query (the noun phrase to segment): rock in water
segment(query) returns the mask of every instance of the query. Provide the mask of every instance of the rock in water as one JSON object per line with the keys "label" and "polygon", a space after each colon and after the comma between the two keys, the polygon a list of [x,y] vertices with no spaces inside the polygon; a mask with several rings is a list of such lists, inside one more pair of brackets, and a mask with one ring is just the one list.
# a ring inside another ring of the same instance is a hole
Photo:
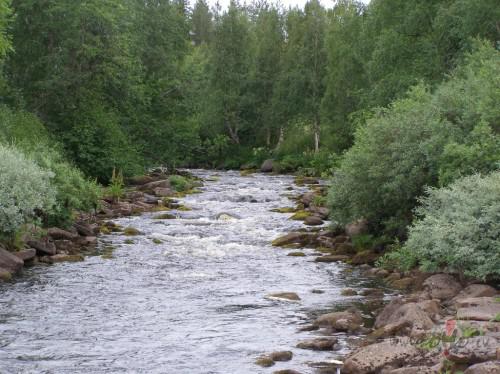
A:
{"label": "rock in water", "polygon": [[24,261],[10,252],[0,247],[0,268],[11,273],[15,273],[16,272],[22,268],[24,264]]}
{"label": "rock in water", "polygon": [[267,295],[266,296],[265,298],[273,300],[288,301],[299,301],[301,300],[299,296],[296,293],[292,292],[283,292],[279,293],[275,293]]}
{"label": "rock in water", "polygon": [[261,166],[260,170],[262,171],[260,172],[271,172],[273,171],[274,161],[271,159],[267,159],[269,160],[265,160]]}

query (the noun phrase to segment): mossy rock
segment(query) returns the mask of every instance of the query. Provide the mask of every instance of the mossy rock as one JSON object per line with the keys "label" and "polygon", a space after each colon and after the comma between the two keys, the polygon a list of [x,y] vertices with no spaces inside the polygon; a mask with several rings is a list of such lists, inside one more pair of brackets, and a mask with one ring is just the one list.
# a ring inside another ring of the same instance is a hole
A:
{"label": "mossy rock", "polygon": [[137,229],[132,227],[128,227],[123,230],[124,235],[129,236],[135,236],[142,235],[144,234]]}
{"label": "mossy rock", "polygon": [[376,253],[371,250],[365,250],[356,254],[350,261],[350,263],[354,265],[369,264],[374,264],[379,257],[379,254]]}
{"label": "mossy rock", "polygon": [[249,169],[245,170],[241,170],[240,172],[240,176],[246,176],[256,173],[257,170],[255,169]]}
{"label": "mossy rock", "polygon": [[176,208],[176,210],[181,211],[191,211],[192,209],[184,205],[180,205],[180,206]]}
{"label": "mossy rock", "polygon": [[341,295],[344,296],[356,296],[358,294],[356,290],[350,288],[346,288],[341,291]]}
{"label": "mossy rock", "polygon": [[2,269],[0,269],[0,281],[10,281],[12,278],[12,273],[9,272],[9,271]]}
{"label": "mossy rock", "polygon": [[306,256],[305,253],[298,251],[294,251],[296,252],[291,252],[287,254],[287,256],[296,257],[304,257]]}
{"label": "mossy rock", "polygon": [[107,235],[111,234],[111,230],[107,227],[104,225],[103,224],[100,228],[100,233],[106,235]]}
{"label": "mossy rock", "polygon": [[302,221],[306,219],[307,217],[311,216],[311,213],[307,211],[302,210],[297,212],[292,216],[289,218],[292,220],[298,220]]}
{"label": "mossy rock", "polygon": [[255,362],[255,364],[260,366],[263,367],[269,367],[274,365],[275,363],[273,359],[271,357],[267,356],[261,356],[263,357],[259,357]]}
{"label": "mossy rock", "polygon": [[135,244],[135,241],[131,239],[126,239],[124,242],[124,244],[130,245]]}
{"label": "mossy rock", "polygon": [[220,177],[216,175],[212,176],[211,176],[207,178],[206,177],[206,181],[213,182],[218,182],[220,179]]}
{"label": "mossy rock", "polygon": [[165,213],[153,217],[153,219],[163,220],[164,219],[175,219],[176,217],[175,215],[167,213]]}
{"label": "mossy rock", "polygon": [[270,210],[271,212],[284,213],[294,213],[298,210],[296,208],[292,207],[283,207],[281,208],[275,208]]}
{"label": "mossy rock", "polygon": [[163,242],[162,240],[157,238],[153,238],[152,241],[154,244],[162,244]]}

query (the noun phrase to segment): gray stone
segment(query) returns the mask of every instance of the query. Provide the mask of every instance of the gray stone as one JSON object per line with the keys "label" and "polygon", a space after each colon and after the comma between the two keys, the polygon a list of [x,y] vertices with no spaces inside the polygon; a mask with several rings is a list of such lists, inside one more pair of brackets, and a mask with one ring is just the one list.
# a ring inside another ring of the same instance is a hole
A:
{"label": "gray stone", "polygon": [[18,271],[22,268],[24,264],[23,260],[12,253],[2,248],[0,248],[0,268],[1,268],[11,273],[14,273]]}
{"label": "gray stone", "polygon": [[454,277],[448,274],[435,274],[426,279],[423,283],[424,289],[429,292],[430,296],[434,299],[447,300],[452,298],[458,294],[462,289],[461,285],[457,281]]}
{"label": "gray stone", "polygon": [[273,170],[274,165],[274,161],[271,159],[267,159],[269,160],[265,160],[261,166],[261,169],[260,167],[261,172],[272,172]]}

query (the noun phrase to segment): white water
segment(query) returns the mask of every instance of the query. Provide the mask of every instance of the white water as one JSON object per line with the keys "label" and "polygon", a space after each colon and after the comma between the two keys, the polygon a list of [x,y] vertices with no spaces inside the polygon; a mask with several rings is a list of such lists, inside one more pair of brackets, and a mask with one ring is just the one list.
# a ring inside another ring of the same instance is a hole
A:
{"label": "white water", "polygon": [[[125,244],[127,237],[117,234],[101,237],[101,247],[111,243],[117,247],[111,260],[92,255],[82,263],[67,263],[27,269],[17,282],[0,286],[0,373],[184,373],[188,374],[225,373],[271,373],[276,370],[289,368],[305,373],[316,372],[312,363],[341,357],[347,346],[341,333],[342,350],[333,352],[314,352],[293,348],[298,341],[316,336],[318,332],[297,332],[301,325],[308,323],[313,316],[349,305],[354,301],[364,302],[361,297],[344,297],[339,294],[344,287],[363,288],[370,282],[353,269],[341,264],[322,264],[313,262],[314,257],[288,257],[289,250],[271,247],[270,242],[278,236],[302,227],[302,223],[287,219],[291,215],[269,212],[273,208],[295,205],[284,194],[304,192],[287,176],[254,175],[242,178],[237,172],[211,172],[198,170],[194,173],[205,178],[214,174],[220,176],[218,181],[206,182],[201,194],[191,195],[181,201],[192,211],[174,212],[181,218],[174,220],[154,220],[155,213],[116,220],[121,225],[135,227],[146,234],[133,238],[135,244]],[[260,354],[277,350],[293,350],[293,359],[266,369],[255,366],[254,361]],[[302,299],[298,304],[264,299],[266,294],[281,291],[297,292]],[[217,220],[219,213],[234,215],[237,219]],[[313,288],[323,290],[323,294],[312,293]],[[161,244],[153,243],[154,238],[162,240]]]}

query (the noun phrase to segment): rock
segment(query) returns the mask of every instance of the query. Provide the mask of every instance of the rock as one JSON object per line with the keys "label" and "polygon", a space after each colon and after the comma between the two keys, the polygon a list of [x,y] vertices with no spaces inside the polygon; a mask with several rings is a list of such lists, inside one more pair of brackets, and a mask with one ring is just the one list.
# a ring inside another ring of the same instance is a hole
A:
{"label": "rock", "polygon": [[292,292],[281,292],[279,293],[275,293],[266,295],[266,299],[278,300],[293,301],[297,301],[301,300],[299,296],[296,293]]}
{"label": "rock", "polygon": [[84,261],[84,257],[83,256],[78,254],[74,255],[66,254],[57,254],[53,256],[50,256],[50,258],[49,262],[51,263],[70,262],[77,262]]}
{"label": "rock", "polygon": [[56,254],[57,250],[54,243],[47,240],[31,240],[27,242],[28,245],[36,250],[38,254],[43,255],[52,255]]}
{"label": "rock", "polygon": [[312,203],[313,202],[316,195],[314,192],[306,192],[301,198],[300,202],[304,205],[305,208],[309,207]]}
{"label": "rock", "polygon": [[337,343],[337,339],[335,338],[315,338],[313,339],[305,340],[298,343],[296,347],[302,349],[316,350],[318,351],[333,350],[336,343]]}
{"label": "rock", "polygon": [[382,310],[377,316],[374,325],[376,329],[380,328],[390,323],[391,319],[394,314],[404,303],[403,299],[400,297],[396,297],[389,302]]}
{"label": "rock", "polygon": [[303,245],[312,244],[315,242],[316,237],[314,234],[305,232],[293,232],[286,235],[273,240],[272,245],[275,246],[284,246],[290,244],[299,244]]}
{"label": "rock", "polygon": [[138,186],[146,184],[154,181],[155,179],[152,177],[148,175],[143,175],[145,176],[137,176],[129,178],[128,183],[132,185]]}
{"label": "rock", "polygon": [[477,336],[468,339],[464,339],[457,343],[451,345],[448,351],[447,359],[453,362],[458,363],[474,364],[497,359],[497,349],[500,345],[500,341],[493,337],[489,336]]}
{"label": "rock", "polygon": [[97,244],[97,237],[95,236],[82,236],[77,239],[76,242],[79,246],[90,248],[95,247]]}
{"label": "rock", "polygon": [[14,273],[18,271],[23,267],[24,263],[24,261],[20,258],[16,256],[12,253],[0,247],[0,268],[10,273]]}
{"label": "rock", "polygon": [[0,281],[8,281],[12,279],[12,273],[6,269],[0,268]]}
{"label": "rock", "polygon": [[407,278],[404,278],[391,282],[391,285],[398,289],[407,290],[411,288],[414,284],[414,279],[409,277],[405,277]]}
{"label": "rock", "polygon": [[305,219],[311,216],[311,213],[307,211],[301,210],[302,211],[298,211],[289,218],[291,220],[296,220],[305,221]]}
{"label": "rock", "polygon": [[384,295],[384,290],[375,288],[370,288],[372,289],[366,289],[361,292],[361,295],[366,296],[370,296],[383,297]]}
{"label": "rock", "polygon": [[36,255],[36,249],[32,248],[28,249],[27,249],[16,252],[14,254],[18,257],[25,262],[32,260],[33,260]]}
{"label": "rock", "polygon": [[338,331],[356,331],[360,329],[363,324],[363,320],[360,312],[355,310],[356,311],[351,311],[335,312],[322,315],[317,318],[314,322],[315,325],[322,327],[330,327]]}
{"label": "rock", "polygon": [[407,365],[410,360],[420,355],[420,351],[415,347],[404,341],[397,342],[391,341],[386,341],[370,345],[361,348],[348,357],[344,364],[342,372],[354,374],[366,374],[379,372],[383,368],[389,366],[396,368]]}
{"label": "rock", "polygon": [[227,213],[220,213],[216,215],[216,219],[219,220],[224,221],[228,221],[236,219],[237,219],[241,218],[234,215]]}
{"label": "rock", "polygon": [[311,206],[309,209],[317,216],[323,220],[327,220],[329,217],[329,209],[325,207],[321,207]]}
{"label": "rock", "polygon": [[356,253],[355,246],[354,248],[353,244],[345,242],[346,243],[339,243],[334,245],[335,254],[344,255],[352,255]]}
{"label": "rock", "polygon": [[498,291],[494,288],[488,285],[482,284],[473,284],[468,286],[462,290],[452,299],[452,303],[460,299],[472,298],[485,297],[491,297],[497,295]]}
{"label": "rock", "polygon": [[368,221],[364,219],[361,219],[354,222],[347,225],[346,224],[345,230],[346,234],[350,237],[352,237],[357,235],[366,234],[369,232]]}
{"label": "rock", "polygon": [[142,233],[138,230],[136,228],[130,227],[128,227],[124,229],[123,233],[127,236],[133,236],[142,235]]}
{"label": "rock", "polygon": [[261,166],[260,171],[263,172],[267,173],[268,172],[272,172],[273,170],[274,165],[274,161],[271,159],[266,159]]}
{"label": "rock", "polygon": [[430,367],[426,366],[419,366],[405,367],[393,370],[386,371],[382,371],[382,374],[441,374],[442,372],[439,366],[439,365]]}
{"label": "rock", "polygon": [[157,188],[170,188],[171,186],[169,180],[163,179],[165,180],[160,180],[154,181],[144,184],[137,188],[141,191],[145,191],[152,192]]}
{"label": "rock", "polygon": [[452,298],[460,292],[462,288],[460,284],[456,280],[454,277],[448,274],[435,274],[426,279],[423,283],[424,289],[429,292],[430,296],[434,299],[447,300]]}
{"label": "rock", "polygon": [[345,261],[349,259],[349,256],[341,255],[328,255],[324,256],[316,257],[314,261],[317,262],[330,263],[334,262]]}
{"label": "rock", "polygon": [[74,229],[75,228],[79,235],[84,236],[94,236],[94,227],[87,223],[83,222],[78,222],[73,225]]}
{"label": "rock", "polygon": [[376,253],[371,250],[366,250],[358,253],[352,258],[350,262],[354,265],[367,264],[374,264],[379,257],[379,254]]}
{"label": "rock", "polygon": [[500,303],[493,297],[483,297],[479,298],[475,298],[463,299],[457,301],[456,305],[460,306],[457,310],[457,314],[456,318],[459,320],[468,320],[487,321],[496,320],[500,314]]}
{"label": "rock", "polygon": [[47,230],[47,232],[48,236],[55,240],[69,240],[69,241],[73,240],[77,238],[77,235],[65,230],[56,227],[52,227]]}
{"label": "rock", "polygon": [[287,256],[296,257],[304,257],[306,256],[304,252],[296,251],[295,252],[291,252],[287,254]]}
{"label": "rock", "polygon": [[153,191],[154,195],[158,197],[167,197],[174,196],[174,192],[169,188],[165,187],[155,187]]}
{"label": "rock", "polygon": [[377,318],[375,322],[375,328],[380,329],[375,334],[379,336],[387,336],[399,334],[408,334],[414,337],[422,336],[424,331],[428,331],[434,327],[434,323],[427,312],[422,308],[433,308],[428,305],[419,305],[419,303],[413,303],[399,304],[399,302],[395,302],[394,304],[388,304]]}
{"label": "rock", "polygon": [[324,223],[320,217],[313,215],[314,216],[310,216],[306,217],[304,223],[307,225],[312,226],[316,226],[321,225]]}
{"label": "rock", "polygon": [[274,361],[288,361],[292,359],[293,355],[294,354],[290,351],[275,351],[277,352],[273,352],[268,356]]}
{"label": "rock", "polygon": [[500,374],[500,361],[488,361],[490,362],[486,362],[473,365],[468,368],[464,371],[464,374]]}
{"label": "rock", "polygon": [[301,374],[301,373],[295,370],[291,369],[286,369],[282,370],[274,371],[273,374]]}
{"label": "rock", "polygon": [[157,215],[153,217],[152,218],[152,219],[159,220],[172,219],[176,219],[176,216],[172,214],[168,213],[164,213],[162,214]]}
{"label": "rock", "polygon": [[349,288],[341,290],[341,295],[344,296],[356,296],[358,294],[356,290]]}
{"label": "rock", "polygon": [[57,253],[61,252],[65,252],[69,251],[73,249],[73,242],[69,240],[55,240],[54,243],[56,247],[57,251],[56,250]]}
{"label": "rock", "polygon": [[152,204],[155,205],[159,203],[159,198],[155,196],[148,194],[144,194],[144,198],[143,199],[144,203],[148,204]]}
{"label": "rock", "polygon": [[270,367],[274,365],[276,363],[268,356],[261,356],[263,357],[259,357],[255,362],[255,364],[260,366],[263,367]]}
{"label": "rock", "polygon": [[322,294],[326,292],[323,290],[317,289],[313,289],[312,288],[311,293],[316,294]]}

